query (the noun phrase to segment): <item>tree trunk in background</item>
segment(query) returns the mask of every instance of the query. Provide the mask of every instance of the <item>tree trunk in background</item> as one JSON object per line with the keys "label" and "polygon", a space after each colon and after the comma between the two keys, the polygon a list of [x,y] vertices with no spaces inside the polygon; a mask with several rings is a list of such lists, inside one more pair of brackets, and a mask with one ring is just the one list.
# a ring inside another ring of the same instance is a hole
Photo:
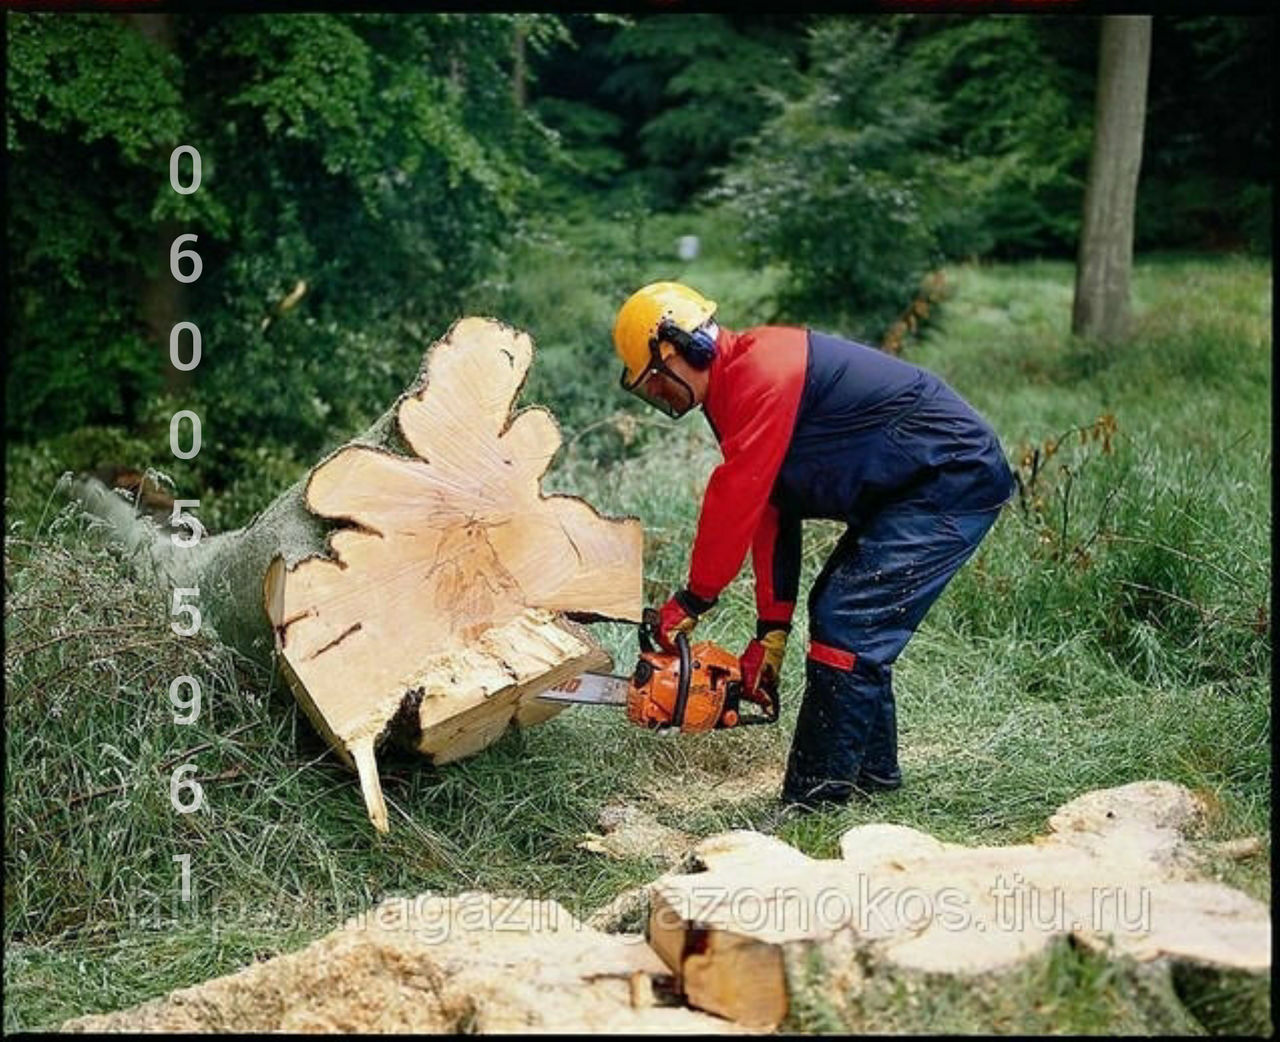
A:
{"label": "tree trunk in background", "polygon": [[1087,184],[1076,275],[1072,330],[1075,335],[1095,336],[1112,342],[1127,335],[1130,317],[1130,277],[1133,250],[1136,191],[1141,162],[1152,29],[1152,16],[1116,16],[1102,17],[1094,139]]}
{"label": "tree trunk in background", "polygon": [[[146,278],[140,294],[140,313],[155,350],[157,364],[164,375],[164,388],[171,394],[178,394],[191,383],[191,373],[178,369],[170,363],[169,338],[172,328],[178,321],[192,319],[188,312],[186,286],[173,278],[169,264],[169,250],[177,235],[199,229],[189,229],[172,220],[164,220],[156,226],[150,252],[155,268]],[[168,13],[151,14],[126,14],[121,17],[138,33],[170,54],[175,50],[176,27],[173,15]],[[167,184],[169,176],[169,152],[156,156],[155,178]],[[174,141],[172,148],[188,142]]]}

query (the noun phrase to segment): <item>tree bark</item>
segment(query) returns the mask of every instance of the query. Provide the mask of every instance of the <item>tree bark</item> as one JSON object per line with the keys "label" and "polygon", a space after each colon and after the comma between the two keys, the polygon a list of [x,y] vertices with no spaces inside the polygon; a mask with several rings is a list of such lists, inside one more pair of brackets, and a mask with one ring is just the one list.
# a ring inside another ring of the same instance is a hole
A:
{"label": "tree bark", "polygon": [[510,412],[533,357],[528,335],[488,319],[462,319],[428,352],[418,382],[361,435],[328,457],[244,528],[177,546],[178,536],[135,518],[133,508],[93,478],[82,479],[75,491],[92,512],[107,518],[148,582],[199,591],[185,596],[220,639],[261,664],[276,661],[314,724],[343,760],[358,771],[371,820],[383,832],[388,826],[373,753],[388,738],[444,763],[475,752],[497,739],[511,725],[528,726],[549,718],[564,707],[535,700],[539,693],[585,670],[610,668],[610,658],[572,617],[639,620],[642,607],[642,529],[636,519],[606,520],[576,496],[542,496],[540,481],[561,443],[557,426],[543,408]]}
{"label": "tree bark", "polygon": [[1130,278],[1133,251],[1135,200],[1141,161],[1152,31],[1151,16],[1116,15],[1102,17],[1094,140],[1087,184],[1077,267],[1071,332],[1115,342],[1128,334],[1130,320]]}

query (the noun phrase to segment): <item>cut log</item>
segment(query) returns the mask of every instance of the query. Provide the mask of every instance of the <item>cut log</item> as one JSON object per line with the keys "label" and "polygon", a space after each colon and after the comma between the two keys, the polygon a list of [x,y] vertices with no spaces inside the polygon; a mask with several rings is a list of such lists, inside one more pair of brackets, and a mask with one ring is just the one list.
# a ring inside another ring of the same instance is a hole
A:
{"label": "cut log", "polygon": [[531,337],[492,319],[460,319],[426,354],[419,380],[366,433],[333,453],[243,530],[204,538],[194,548],[179,548],[93,478],[81,482],[77,491],[88,507],[109,519],[145,574],[166,586],[195,588],[203,619],[224,641],[261,662],[275,658],[313,724],[346,763],[358,771],[370,818],[381,832],[389,826],[376,771],[375,748],[390,738],[443,763],[480,751],[511,726],[539,724],[564,707],[533,701],[540,692],[585,670],[611,668],[610,658],[572,617],[638,621],[642,608],[642,528],[635,519],[608,520],[575,496],[541,494],[540,483],[561,442],[551,413],[536,407],[512,415],[512,407],[533,358]]}
{"label": "cut log", "polygon": [[[649,941],[674,973],[690,1005],[761,1029],[778,1025],[790,1009],[789,981],[813,960],[826,967],[828,982],[858,980],[872,963],[876,977],[890,980],[913,973],[975,979],[985,974],[1005,974],[1064,940],[1104,957],[1124,956],[1135,963],[1261,975],[1270,973],[1270,918],[1267,906],[1223,884],[1198,879],[1182,830],[1201,809],[1189,791],[1167,782],[1141,782],[1086,794],[1063,807],[1050,820],[1050,834],[1022,846],[971,847],[943,842],[907,826],[869,823],[844,833],[839,860],[811,859],[779,839],[744,830],[710,837],[692,851],[703,871],[668,874],[649,886]],[[836,1005],[852,996],[829,995]]]}

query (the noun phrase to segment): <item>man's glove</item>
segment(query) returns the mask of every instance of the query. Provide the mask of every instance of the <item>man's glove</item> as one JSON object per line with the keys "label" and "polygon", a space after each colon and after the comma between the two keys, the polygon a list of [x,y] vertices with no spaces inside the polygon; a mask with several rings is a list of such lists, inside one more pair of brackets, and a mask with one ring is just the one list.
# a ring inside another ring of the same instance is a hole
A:
{"label": "man's glove", "polygon": [[740,660],[744,697],[764,707],[766,718],[776,720],[779,714],[779,680],[788,637],[788,629],[779,627],[766,629],[762,624],[760,635],[749,643]]}
{"label": "man's glove", "polygon": [[654,636],[663,650],[672,654],[676,651],[675,640],[677,633],[683,633],[687,636],[691,633],[697,622],[700,615],[711,608],[715,602],[698,597],[685,588],[676,592],[659,610],[657,626]]}

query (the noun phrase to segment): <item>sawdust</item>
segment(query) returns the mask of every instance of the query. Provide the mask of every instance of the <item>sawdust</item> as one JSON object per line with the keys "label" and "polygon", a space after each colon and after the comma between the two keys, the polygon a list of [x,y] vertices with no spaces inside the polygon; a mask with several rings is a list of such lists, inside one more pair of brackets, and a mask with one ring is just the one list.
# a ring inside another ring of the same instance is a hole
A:
{"label": "sawdust", "polygon": [[684,1033],[736,1031],[736,1025],[679,1006],[659,1004],[659,996],[670,990],[669,972],[640,936],[602,934],[576,919],[557,903],[471,892],[451,897],[426,895],[388,900],[305,948],[122,1012],[69,1019],[61,1030],[76,1032],[303,1032],[314,1033],[603,1032]]}
{"label": "sawdust", "polygon": [[654,802],[665,808],[684,813],[719,807],[733,806],[767,798],[777,798],[781,791],[785,767],[783,761],[761,764],[747,774],[684,774],[678,778],[673,777],[656,783],[647,791]]}
{"label": "sawdust", "polygon": [[695,837],[680,830],[663,825],[650,815],[635,806],[616,804],[607,806],[601,812],[599,822],[604,834],[593,834],[578,844],[580,848],[618,859],[652,857],[669,864],[677,862],[696,841]]}

